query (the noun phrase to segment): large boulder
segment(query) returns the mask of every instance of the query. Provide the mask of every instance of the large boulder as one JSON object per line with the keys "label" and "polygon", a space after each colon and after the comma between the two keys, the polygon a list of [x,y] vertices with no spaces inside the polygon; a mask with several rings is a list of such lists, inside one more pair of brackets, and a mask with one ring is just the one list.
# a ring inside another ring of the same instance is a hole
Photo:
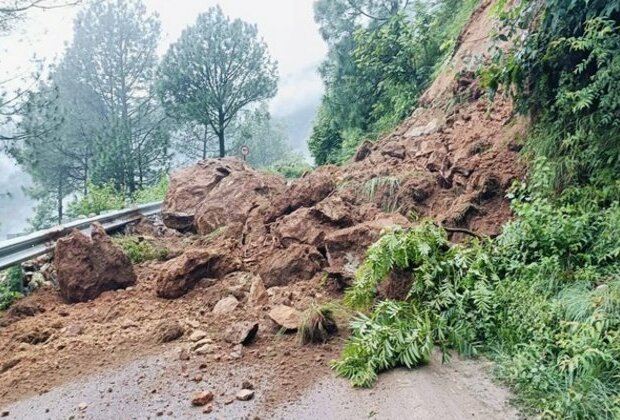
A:
{"label": "large boulder", "polygon": [[285,191],[273,200],[272,209],[267,219],[270,223],[282,215],[289,214],[301,207],[311,207],[324,199],[336,189],[337,177],[339,171],[337,167],[328,165],[320,167],[315,171],[307,173],[301,178],[294,181],[288,186]]}
{"label": "large boulder", "polygon": [[164,263],[160,270],[156,290],[158,297],[170,299],[175,299],[185,294],[194,287],[201,278],[221,278],[227,274],[241,269],[242,263],[235,241],[228,240],[208,248],[192,249],[188,250],[181,255]]}
{"label": "large boulder", "polygon": [[131,262],[121,248],[114,244],[100,224],[94,223],[91,228],[91,239],[76,229],[68,236],[57,241],[54,260],[60,292],[63,298],[69,303],[82,302],[94,299],[105,291],[125,288],[135,284],[136,278]]}
{"label": "large boulder", "polygon": [[346,278],[352,278],[365,256],[368,247],[378,240],[385,229],[392,228],[397,226],[406,227],[410,226],[410,222],[403,216],[397,213],[380,215],[374,220],[366,222],[350,227],[338,230],[327,235],[325,239],[327,257],[330,273],[338,273]]}
{"label": "large boulder", "polygon": [[195,211],[195,224],[199,233],[206,235],[222,227],[227,227],[227,234],[235,236],[241,234],[252,210],[269,205],[273,197],[283,191],[286,186],[282,177],[257,171],[246,166],[241,170],[234,171],[228,176],[220,181],[218,185],[210,191]]}
{"label": "large boulder", "polygon": [[296,243],[303,243],[315,246],[322,246],[324,241],[325,236],[329,231],[335,229],[322,224],[320,220],[317,218],[313,209],[303,207],[279,219],[272,225],[271,231],[281,244],[285,246]]}
{"label": "large boulder", "polygon": [[322,254],[314,247],[303,244],[293,244],[287,248],[278,250],[269,255],[261,264],[259,271],[266,287],[281,286],[302,280],[309,280],[319,271],[324,267],[326,262]]}
{"label": "large boulder", "polygon": [[174,173],[170,176],[170,185],[161,211],[164,224],[169,227],[181,231],[188,231],[195,230],[194,218],[198,206],[206,199],[210,192],[218,186],[222,180],[236,172],[247,170],[247,165],[235,158],[225,158],[223,159],[208,159]]}

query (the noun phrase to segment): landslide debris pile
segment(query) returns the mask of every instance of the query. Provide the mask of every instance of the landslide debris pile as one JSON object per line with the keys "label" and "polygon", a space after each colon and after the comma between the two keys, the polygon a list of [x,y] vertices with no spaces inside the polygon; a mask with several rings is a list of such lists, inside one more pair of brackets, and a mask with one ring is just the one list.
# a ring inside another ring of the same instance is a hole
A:
{"label": "landslide debris pile", "polygon": [[267,288],[326,275],[339,290],[351,280],[369,245],[376,241],[384,229],[396,225],[407,227],[419,219],[428,217],[447,227],[465,228],[481,235],[496,235],[510,214],[505,194],[510,184],[524,174],[517,162],[519,124],[511,122],[511,105],[500,100],[490,104],[480,98],[473,80],[459,79],[456,84],[466,102],[448,114],[433,108],[419,110],[409,121],[381,142],[363,144],[351,163],[342,167],[323,166],[288,184],[275,175],[255,170],[237,159],[207,160],[172,175],[162,214],[166,226],[186,232],[197,232],[203,239],[199,245],[163,265],[156,292],[160,297],[175,298],[187,292],[197,280],[204,277],[217,278],[234,271],[248,271],[261,276]]}

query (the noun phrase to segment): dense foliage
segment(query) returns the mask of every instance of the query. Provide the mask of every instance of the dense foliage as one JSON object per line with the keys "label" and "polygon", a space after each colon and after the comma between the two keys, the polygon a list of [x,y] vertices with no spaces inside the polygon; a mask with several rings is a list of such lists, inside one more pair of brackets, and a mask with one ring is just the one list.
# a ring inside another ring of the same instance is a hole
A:
{"label": "dense foliage", "polygon": [[320,0],[315,3],[315,17],[321,28],[321,34],[330,47],[328,57],[321,67],[321,73],[326,89],[309,144],[310,149],[317,164],[338,163],[348,159],[363,139],[374,139],[380,134],[392,128],[410,114],[417,104],[418,97],[428,85],[435,73],[453,49],[457,36],[470,15],[477,1],[473,0],[440,0],[428,2],[416,1]]}
{"label": "dense foliage", "polygon": [[[469,355],[484,354],[496,360],[498,376],[513,386],[525,408],[544,418],[620,418],[620,204],[620,103],[617,95],[620,85],[620,1],[523,1],[516,7],[500,2],[498,10],[504,25],[497,38],[514,40],[514,48],[499,54],[479,74],[492,93],[502,90],[514,97],[519,110],[529,113],[534,123],[524,151],[531,164],[529,180],[510,195],[515,216],[497,239],[466,245],[451,245],[442,230],[427,222],[412,230],[390,232],[371,248],[352,288],[346,294],[347,303],[373,311],[361,316],[352,324],[353,332],[340,360],[333,364],[337,371],[362,387],[371,384],[379,371],[398,365],[414,366],[428,360],[433,344]],[[408,299],[376,301],[377,286],[395,273],[405,273],[410,282]]]}

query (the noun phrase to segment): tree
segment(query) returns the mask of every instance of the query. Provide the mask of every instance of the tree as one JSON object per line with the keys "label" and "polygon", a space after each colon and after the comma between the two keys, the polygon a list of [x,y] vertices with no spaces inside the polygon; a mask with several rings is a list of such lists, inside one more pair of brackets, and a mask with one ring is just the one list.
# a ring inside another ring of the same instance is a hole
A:
{"label": "tree", "polygon": [[127,188],[129,193],[159,179],[159,174],[167,167],[169,138],[166,125],[166,117],[160,107],[152,85],[157,63],[156,50],[160,35],[160,26],[157,14],[148,15],[141,0],[116,0],[103,2],[94,2],[79,14],[75,22],[73,42],[66,52],[63,65],[70,74],[74,90],[87,93],[76,98],[74,111],[79,112],[87,107],[100,123],[87,133],[93,141],[93,163],[89,176],[97,185],[112,181],[120,188]]}
{"label": "tree", "polygon": [[160,65],[158,79],[158,89],[161,100],[168,113],[180,121],[191,121],[211,128],[218,137],[220,157],[224,157],[226,153],[225,131],[241,109],[250,104],[272,98],[277,93],[277,63],[270,58],[265,41],[258,39],[257,27],[237,19],[231,21],[218,6],[198,16],[196,23],[184,31],[178,41],[171,46]]}

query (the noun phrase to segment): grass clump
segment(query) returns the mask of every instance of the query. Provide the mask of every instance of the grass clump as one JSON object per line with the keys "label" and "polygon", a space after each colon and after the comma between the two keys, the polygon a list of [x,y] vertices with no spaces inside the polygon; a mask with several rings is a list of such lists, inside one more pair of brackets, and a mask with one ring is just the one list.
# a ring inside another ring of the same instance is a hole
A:
{"label": "grass clump", "polygon": [[298,333],[299,340],[301,344],[320,343],[326,343],[330,336],[336,333],[338,329],[334,316],[334,308],[330,305],[319,305],[313,304],[303,313]]}
{"label": "grass clump", "polygon": [[133,264],[138,264],[146,261],[155,260],[163,261],[167,259],[170,253],[167,248],[155,245],[151,242],[141,237],[128,235],[124,236],[113,237],[113,241],[118,245],[119,245],[128,256]]}
{"label": "grass clump", "polygon": [[389,213],[399,211],[398,198],[398,192],[401,182],[399,178],[394,176],[381,176],[372,178],[363,183],[359,188],[359,192],[367,201],[375,201],[379,196],[381,209]]}

